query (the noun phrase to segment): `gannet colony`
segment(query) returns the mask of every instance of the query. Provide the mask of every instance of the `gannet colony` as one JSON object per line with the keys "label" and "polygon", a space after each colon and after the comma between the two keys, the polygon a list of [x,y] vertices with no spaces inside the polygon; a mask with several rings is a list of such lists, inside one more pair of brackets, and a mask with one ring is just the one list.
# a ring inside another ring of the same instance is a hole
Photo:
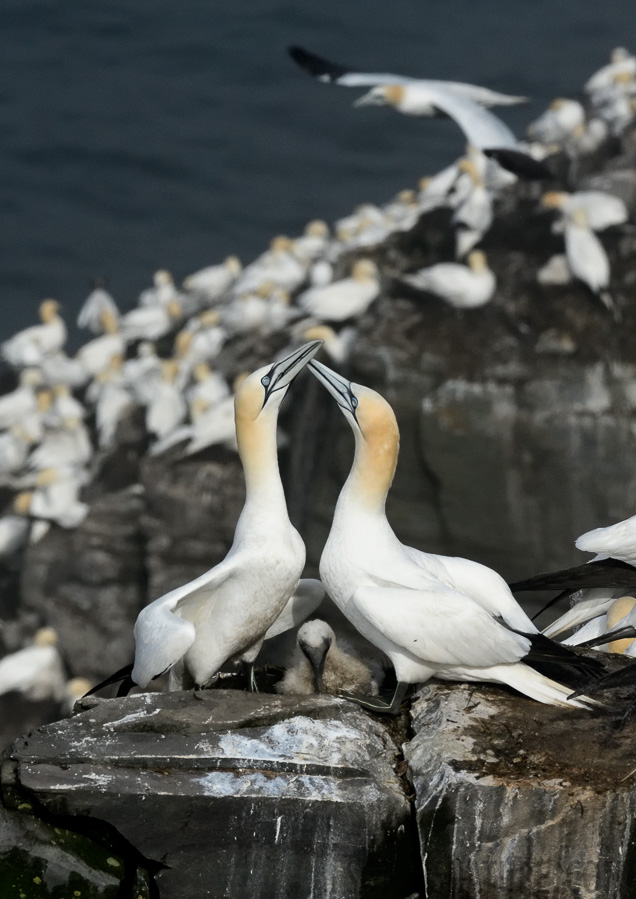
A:
{"label": "gannet colony", "polygon": [[[636,56],[621,48],[587,81],[579,98],[556,98],[519,139],[491,109],[527,101],[474,85],[359,72],[293,46],[290,58],[324,87],[307,80],[307,90],[361,89],[354,106],[384,105],[422,119],[422,141],[438,115],[453,119],[467,141],[465,155],[382,205],[367,203],[332,225],[315,219],[299,237],[276,236],[258,259],[243,263],[236,255],[191,274],[179,285],[161,268],[130,310],[98,284],[82,305],[77,324],[89,337],[72,356],[66,351],[67,329],[58,299],[42,300],[38,322],[1,344],[5,390],[0,399],[1,557],[6,594],[1,621],[0,695],[41,706],[42,723],[70,714],[73,703],[84,695],[67,727],[102,727],[109,738],[148,716],[175,723],[182,708],[215,709],[207,724],[227,735],[197,743],[199,796],[277,795],[245,772],[276,757],[271,783],[291,802],[290,762],[278,759],[286,746],[310,761],[294,799],[324,800],[329,764],[368,772],[346,755],[355,742],[379,740],[399,754],[389,730],[408,713],[407,696],[420,684],[412,719],[421,725],[427,696],[431,722],[462,704],[480,684],[491,683],[474,721],[488,720],[489,702],[568,730],[602,727],[620,743],[631,724],[636,657],[636,516],[601,523],[575,540],[583,555],[578,566],[537,574],[520,558],[524,578],[510,584],[489,564],[409,546],[392,528],[389,490],[400,467],[399,394],[371,388],[373,364],[359,365],[355,355],[380,305],[408,312],[409,329],[436,316],[453,335],[486,334],[492,320],[536,357],[571,358],[585,329],[602,328],[605,365],[613,367],[611,335],[634,322],[633,244],[636,183],[611,177],[617,158],[636,159]],[[250,896],[398,896],[512,896],[502,872],[487,886],[475,860],[470,890],[457,872],[446,881],[429,857],[444,839],[435,829],[437,811],[447,805],[452,763],[430,734],[425,766],[414,768],[422,752],[418,727],[398,764],[415,794],[422,862],[395,873],[376,874],[369,856],[354,864],[350,883],[331,854],[308,885],[289,872],[254,889]],[[108,565],[125,546],[141,588],[123,610],[114,589],[97,611],[73,579],[65,587],[60,550],[104,552],[98,516],[107,515],[109,534],[130,525]],[[185,502],[196,520],[196,504],[206,502],[218,519],[237,510],[229,535],[207,547],[205,533],[196,533],[200,555],[180,560],[168,578],[145,566],[132,519],[153,518],[153,558],[160,558],[170,540],[155,523],[163,515],[178,533]],[[337,489],[311,509],[309,487],[285,497],[292,471],[309,473],[329,404],[345,417],[355,440],[338,458]],[[193,897],[248,894],[235,868],[222,884],[174,887],[169,851],[144,847],[150,895]],[[569,896],[624,896],[626,862],[604,863],[594,842],[585,876]],[[532,311],[516,305],[494,262],[507,254],[532,288],[543,327],[534,332]],[[524,247],[502,242],[502,220],[512,212],[540,249],[524,259]],[[135,476],[143,463],[153,479],[167,478],[167,511],[143,505],[149,487]],[[422,799],[422,772],[439,751],[445,778]],[[552,620],[541,629],[523,602],[525,593],[545,599]],[[306,564],[304,525],[318,516],[323,543]],[[565,896],[560,878],[547,874],[525,896]],[[631,805],[622,806],[620,858],[633,852]],[[218,754],[227,780],[244,771],[244,786],[224,787],[204,761]],[[483,797],[462,809],[488,843]],[[491,782],[500,784],[506,756],[493,741]],[[603,411],[604,382],[593,382],[586,412]],[[302,831],[308,856],[328,839],[322,829]],[[184,470],[195,478],[185,501],[174,498]],[[576,292],[577,309],[564,313],[559,301],[565,290]],[[95,775],[107,793],[110,774],[100,754]],[[525,863],[535,879],[543,861],[536,846]],[[261,721],[257,742],[242,735],[246,719]],[[449,401],[441,411],[450,427],[464,433]],[[236,831],[270,845],[243,817]],[[43,602],[22,600],[38,575]],[[286,826],[278,797],[273,844]],[[447,870],[461,867],[461,849],[451,847]],[[326,759],[342,738],[347,762]],[[52,801],[50,810],[73,816],[78,809]],[[110,520],[116,493],[128,511]],[[355,730],[370,712],[373,737]],[[390,368],[385,347],[375,342],[376,359]],[[394,826],[376,821],[380,844]],[[206,482],[213,461],[218,498]],[[53,744],[65,734],[63,721],[51,731]],[[5,806],[18,792],[5,781]],[[167,740],[160,765],[172,764]],[[156,743],[164,738],[158,723],[151,728]],[[470,472],[458,475],[470,494]],[[304,867],[296,854],[288,871]],[[424,410],[437,400],[420,395]],[[102,634],[90,646],[91,627]],[[149,760],[158,750],[144,742]]]}

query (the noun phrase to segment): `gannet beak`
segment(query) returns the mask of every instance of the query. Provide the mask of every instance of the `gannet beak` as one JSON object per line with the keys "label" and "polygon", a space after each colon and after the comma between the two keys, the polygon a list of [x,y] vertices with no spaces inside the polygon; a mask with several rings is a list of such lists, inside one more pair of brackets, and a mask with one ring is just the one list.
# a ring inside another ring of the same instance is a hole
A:
{"label": "gannet beak", "polygon": [[273,393],[286,389],[317,352],[325,341],[317,339],[305,344],[283,359],[275,362],[265,376],[261,379],[265,392],[263,408]]}
{"label": "gannet beak", "polygon": [[366,105],[383,105],[385,102],[384,98],[372,89],[357,99],[353,104],[354,107],[358,107]]}
{"label": "gannet beak", "polygon": [[331,639],[325,637],[318,646],[314,645],[309,645],[299,640],[299,646],[311,665],[316,693],[323,693],[323,685],[322,681],[325,663],[327,654],[331,646]]}
{"label": "gannet beak", "polygon": [[325,387],[334,398],[342,410],[349,413],[357,423],[356,412],[358,401],[352,390],[351,382],[336,373],[320,362],[314,360],[309,363],[310,370]]}

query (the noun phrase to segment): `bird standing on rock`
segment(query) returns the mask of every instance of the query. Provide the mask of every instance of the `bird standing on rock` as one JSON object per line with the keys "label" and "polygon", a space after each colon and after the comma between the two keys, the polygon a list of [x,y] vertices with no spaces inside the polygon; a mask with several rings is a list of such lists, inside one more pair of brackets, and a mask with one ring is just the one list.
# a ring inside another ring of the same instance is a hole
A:
{"label": "bird standing on rock", "polygon": [[[399,543],[386,518],[385,503],[397,464],[399,433],[393,409],[378,393],[361,385],[351,383],[322,364],[312,360],[310,369],[336,400],[354,433],[356,446],[353,467],[338,499],[331,530],[320,561],[320,577],[331,598],[361,634],[388,656],[395,667],[398,686],[390,704],[363,698],[359,703],[373,710],[396,714],[409,684],[428,681],[431,677],[462,681],[491,681],[505,684],[539,701],[550,704],[586,706],[585,700],[567,701],[572,689],[553,679],[555,675],[576,677],[590,673],[590,661],[540,635],[499,575],[487,567],[468,560],[425,553]],[[603,672],[602,665],[591,664],[591,673]]]}
{"label": "bird standing on rock", "polygon": [[237,525],[232,546],[225,559],[203,575],[157,599],[140,612],[134,628],[136,647],[134,665],[115,674],[93,690],[122,679],[124,689],[134,684],[144,687],[154,678],[171,668],[171,687],[178,688],[191,683],[199,687],[208,685],[225,661],[238,658],[248,667],[253,688],[253,665],[267,631],[282,611],[298,585],[305,561],[305,549],[302,539],[290,522],[278,467],[276,434],[279,407],[292,381],[318,350],[322,342],[317,340],[306,344],[278,362],[259,369],[244,380],[236,392],[236,436],[246,482],[246,501]]}

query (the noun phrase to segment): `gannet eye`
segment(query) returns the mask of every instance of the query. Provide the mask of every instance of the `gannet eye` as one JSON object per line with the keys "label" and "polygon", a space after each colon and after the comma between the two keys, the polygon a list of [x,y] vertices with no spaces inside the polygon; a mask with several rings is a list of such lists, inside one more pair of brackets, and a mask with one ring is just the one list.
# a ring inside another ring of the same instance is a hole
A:
{"label": "gannet eye", "polygon": [[351,404],[354,409],[358,406],[358,399],[352,393],[351,398]]}
{"label": "gannet eye", "polygon": [[271,379],[269,374],[266,374],[261,380],[261,382],[264,387],[268,387],[270,383]]}

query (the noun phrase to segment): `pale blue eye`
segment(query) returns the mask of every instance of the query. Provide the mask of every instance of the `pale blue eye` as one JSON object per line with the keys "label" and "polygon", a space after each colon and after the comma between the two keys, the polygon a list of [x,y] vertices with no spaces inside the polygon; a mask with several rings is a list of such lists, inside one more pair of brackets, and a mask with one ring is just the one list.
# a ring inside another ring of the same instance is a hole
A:
{"label": "pale blue eye", "polygon": [[261,382],[264,387],[268,387],[270,383],[271,379],[269,375],[265,375],[261,380]]}
{"label": "pale blue eye", "polygon": [[358,399],[353,395],[351,397],[351,404],[354,409],[357,407],[358,403]]}

